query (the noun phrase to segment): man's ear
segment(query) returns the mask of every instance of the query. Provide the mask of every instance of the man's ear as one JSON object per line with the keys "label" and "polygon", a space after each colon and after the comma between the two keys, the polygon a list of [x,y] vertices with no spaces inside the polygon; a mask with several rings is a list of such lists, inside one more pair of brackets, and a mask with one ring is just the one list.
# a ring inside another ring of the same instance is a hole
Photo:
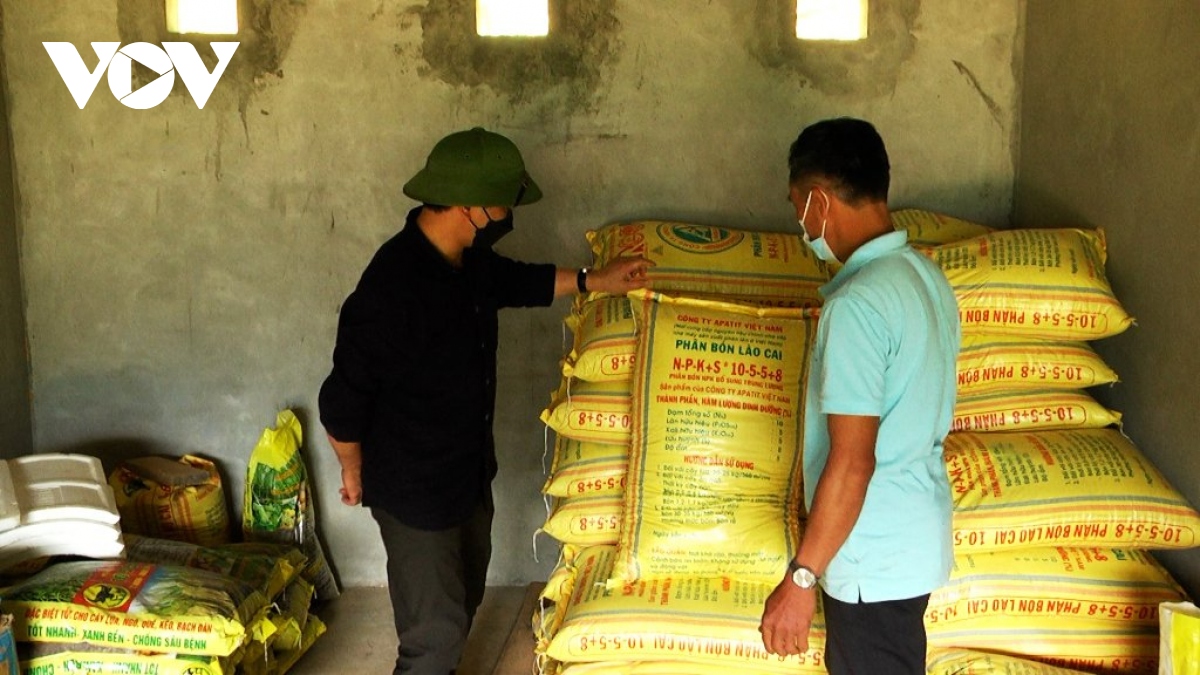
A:
{"label": "man's ear", "polygon": [[832,192],[823,186],[819,185],[814,185],[813,190],[816,197],[812,206],[823,219],[828,219],[830,214],[833,210],[835,205],[834,201],[836,197]]}

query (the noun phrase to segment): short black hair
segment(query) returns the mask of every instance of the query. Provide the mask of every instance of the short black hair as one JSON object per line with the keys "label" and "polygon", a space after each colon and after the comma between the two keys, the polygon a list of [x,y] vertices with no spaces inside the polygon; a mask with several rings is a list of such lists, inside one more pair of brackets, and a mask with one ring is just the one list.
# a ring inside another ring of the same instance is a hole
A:
{"label": "short black hair", "polygon": [[867,121],[844,117],[814,123],[803,130],[790,148],[788,160],[790,184],[794,185],[806,180],[823,179],[847,203],[858,204],[865,200],[886,202],[890,180],[890,166],[884,142],[874,127]]}

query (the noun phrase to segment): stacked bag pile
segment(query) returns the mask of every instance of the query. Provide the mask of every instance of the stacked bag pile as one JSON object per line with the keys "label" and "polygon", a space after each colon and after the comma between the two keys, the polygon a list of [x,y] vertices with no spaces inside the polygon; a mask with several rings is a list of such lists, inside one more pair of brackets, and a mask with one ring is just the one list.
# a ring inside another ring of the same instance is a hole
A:
{"label": "stacked bag pile", "polygon": [[[307,478],[299,452],[301,437],[294,415],[285,410],[277,419],[277,427],[264,431],[251,457],[242,543],[230,543],[229,521],[219,474],[211,461],[189,455],[174,461],[160,456],[130,460],[113,471],[103,488],[124,526],[121,555],[95,556],[114,559],[65,561],[47,556],[4,572],[15,582],[0,592],[2,612],[13,615],[12,631],[21,673],[156,673],[160,675],[280,675],[287,672],[325,630],[321,620],[308,611],[314,597],[336,597],[337,591],[313,533],[311,508],[297,493],[307,493]],[[253,488],[255,475],[280,462],[289,466],[285,478],[272,472],[271,491]],[[272,520],[254,516],[265,510],[278,516]]]}
{"label": "stacked bag pile", "polygon": [[626,298],[590,296],[577,303],[567,320],[576,338],[564,364],[564,381],[542,418],[556,432],[555,457],[545,491],[557,501],[543,529],[564,544],[562,562],[547,585],[544,606],[534,619],[543,668],[563,666],[564,672],[716,672],[823,672],[820,640],[807,655],[780,660],[765,653],[757,628],[762,605],[798,541],[802,503],[799,454],[805,374],[814,330],[818,288],[830,278],[825,265],[814,258],[797,235],[660,222],[612,224],[589,236],[598,266],[620,256],[641,255],[654,262],[647,279],[653,290]]}
{"label": "stacked bag pile", "polygon": [[[794,552],[804,521],[799,451],[806,370],[820,299],[817,291],[830,274],[796,236],[659,222],[614,224],[588,235],[597,266],[627,254],[650,258],[649,289],[624,298],[592,296],[578,300],[566,321],[575,338],[563,365],[564,380],[541,418],[555,432],[554,457],[543,492],[555,500],[543,530],[562,543],[562,552],[533,621],[541,670],[572,675],[622,673],[825,673],[823,624],[818,612],[806,654],[785,658],[767,655],[757,630],[764,602]],[[973,223],[916,210],[893,213],[894,224],[946,271],[960,304],[964,341],[958,369],[959,397],[945,459],[955,497],[955,572],[949,584],[932,596],[927,621],[931,647],[929,672],[1046,675],[1076,672],[1154,672],[1157,647],[1157,604],[1185,599],[1181,589],[1144,549],[1194,546],[1199,517],[1116,428],[1120,416],[1093,401],[1083,389],[1117,380],[1084,341],[1115,334],[1132,323],[1107,287],[1102,234],[1075,230],[993,232]]]}
{"label": "stacked bag pile", "polygon": [[1101,406],[1085,389],[1117,382],[1117,376],[1087,344],[1120,333],[1133,323],[1105,278],[1106,247],[1103,232],[1073,229],[1016,230],[992,232],[924,250],[947,274],[959,304],[963,341],[958,363],[958,392],[952,432],[946,441],[945,458],[954,497],[955,568],[950,583],[932,595],[926,619],[931,646],[985,650],[1092,673],[1156,673],[1159,651],[1158,604],[1184,600],[1183,590],[1146,550],[1196,546],[1200,517],[1118,427],[1120,415]]}

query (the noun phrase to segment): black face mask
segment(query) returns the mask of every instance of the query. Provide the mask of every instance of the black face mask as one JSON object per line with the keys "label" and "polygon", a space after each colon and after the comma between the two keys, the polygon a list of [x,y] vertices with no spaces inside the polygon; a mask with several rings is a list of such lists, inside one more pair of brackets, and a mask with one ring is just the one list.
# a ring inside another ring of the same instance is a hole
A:
{"label": "black face mask", "polygon": [[477,228],[472,247],[479,249],[490,249],[502,238],[513,230],[513,210],[509,209],[507,216],[499,220],[492,219],[485,209],[484,213],[488,218],[488,222],[481,228]]}

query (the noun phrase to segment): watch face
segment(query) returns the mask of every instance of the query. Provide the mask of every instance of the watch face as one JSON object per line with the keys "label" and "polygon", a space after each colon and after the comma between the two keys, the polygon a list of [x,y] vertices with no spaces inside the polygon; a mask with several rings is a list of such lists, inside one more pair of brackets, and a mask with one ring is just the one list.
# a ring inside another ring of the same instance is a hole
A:
{"label": "watch face", "polygon": [[817,577],[812,571],[804,567],[800,567],[793,572],[792,577],[793,582],[802,589],[809,589],[814,588],[817,584]]}

